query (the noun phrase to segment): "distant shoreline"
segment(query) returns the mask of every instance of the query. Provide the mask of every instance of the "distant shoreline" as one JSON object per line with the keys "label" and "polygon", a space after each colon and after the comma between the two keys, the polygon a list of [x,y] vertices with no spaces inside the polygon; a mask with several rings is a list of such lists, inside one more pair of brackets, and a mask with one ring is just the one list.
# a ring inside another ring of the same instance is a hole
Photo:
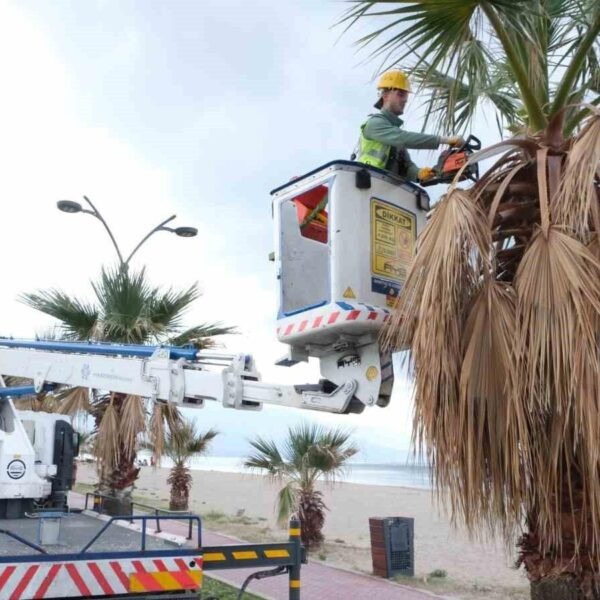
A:
{"label": "distant shoreline", "polygon": [[[429,467],[421,464],[387,463],[371,463],[362,462],[349,464],[337,481],[362,485],[400,487],[429,490],[432,488]],[[189,468],[194,471],[211,471],[225,473],[254,474],[262,476],[266,475],[258,471],[251,471],[243,467],[244,457],[209,456],[196,457],[190,461]],[[139,452],[138,457],[150,465],[150,454],[146,452]],[[169,469],[171,465],[169,459],[162,459],[160,467]]]}

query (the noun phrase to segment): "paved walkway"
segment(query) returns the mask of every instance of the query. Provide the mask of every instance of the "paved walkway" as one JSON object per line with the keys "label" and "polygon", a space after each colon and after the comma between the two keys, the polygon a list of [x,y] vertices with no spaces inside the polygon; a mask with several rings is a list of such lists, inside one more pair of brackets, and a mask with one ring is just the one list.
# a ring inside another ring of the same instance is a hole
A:
{"label": "paved walkway", "polygon": [[[309,564],[301,566],[301,600],[427,600],[439,599],[443,597],[390,582],[386,580],[347,571],[309,560]],[[287,574],[259,581],[252,581],[247,589],[250,592],[254,592],[270,600],[288,600],[288,579]],[[239,587],[249,574],[257,570],[253,568],[206,572],[207,575]],[[207,546],[245,543],[238,539],[203,529],[202,534],[203,545]],[[167,532],[183,536],[187,536],[187,525],[181,522],[171,521],[163,521],[160,528]],[[84,496],[71,492],[70,503],[72,507],[83,507]]]}

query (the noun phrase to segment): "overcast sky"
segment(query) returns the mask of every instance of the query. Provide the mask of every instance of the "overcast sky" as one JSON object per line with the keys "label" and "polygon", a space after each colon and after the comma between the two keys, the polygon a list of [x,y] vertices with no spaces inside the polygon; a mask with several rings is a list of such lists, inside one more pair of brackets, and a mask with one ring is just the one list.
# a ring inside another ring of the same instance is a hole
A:
{"label": "overcast sky", "polygon": [[[0,301],[0,334],[29,337],[48,329],[52,320],[17,302],[20,293],[54,286],[79,296],[90,296],[89,280],[116,257],[100,222],[86,215],[65,215],[54,207],[59,198],[79,200],[84,193],[95,202],[111,226],[124,252],[128,253],[148,230],[175,212],[178,224],[198,227],[198,238],[184,239],[159,232],[138,254],[134,266],[146,265],[154,283],[181,287],[198,281],[205,294],[188,316],[188,323],[219,321],[238,326],[242,334],[226,340],[227,348],[254,354],[265,381],[303,383],[319,378],[315,365],[283,369],[271,365],[286,349],[275,341],[276,296],[273,266],[266,258],[274,247],[269,190],[332,159],[348,157],[356,143],[359,125],[372,110],[376,63],[365,63],[366,53],[357,54],[352,42],[359,36],[359,28],[340,38],[341,29],[332,27],[344,10],[344,3],[321,0],[144,0],[0,1],[0,51],[3,58],[0,121],[3,280]],[[398,381],[390,409],[371,409],[359,417],[319,417],[327,423],[356,427],[360,436],[405,449],[410,429],[408,382]],[[273,417],[287,424],[300,418],[298,411],[271,411],[270,417],[231,415],[214,408],[196,416],[232,435],[269,431]],[[414,98],[405,116],[408,128],[419,130],[418,98]],[[420,165],[433,163],[433,153],[414,153]],[[495,141],[492,126],[481,132],[484,141]]]}

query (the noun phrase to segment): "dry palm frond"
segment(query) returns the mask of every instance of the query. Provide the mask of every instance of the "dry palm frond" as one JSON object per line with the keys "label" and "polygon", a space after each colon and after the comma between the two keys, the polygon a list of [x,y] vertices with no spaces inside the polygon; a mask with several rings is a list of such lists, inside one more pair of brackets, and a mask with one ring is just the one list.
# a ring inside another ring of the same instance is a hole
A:
{"label": "dry palm frond", "polygon": [[60,403],[58,412],[73,416],[82,412],[91,412],[92,408],[90,403],[89,392],[89,388],[79,387],[69,389],[59,392],[56,396]]}
{"label": "dry palm frond", "polygon": [[600,237],[598,233],[594,233],[586,246],[589,252],[593,255],[596,260],[600,263]]}
{"label": "dry palm frond", "polygon": [[516,152],[512,151],[507,153],[487,172],[477,181],[472,190],[476,202],[480,203],[483,194],[488,191],[488,187],[494,185],[502,185],[507,175],[514,169],[525,166],[528,162],[528,158],[524,156],[522,152]]}
{"label": "dry palm frond", "polygon": [[[585,519],[592,515],[591,537],[584,542],[597,546],[600,542],[600,486],[598,482],[599,455],[597,441],[600,434],[598,419],[598,372],[600,365],[596,338],[600,313],[600,265],[585,246],[554,226],[550,226],[546,234],[540,228],[524,255],[515,279],[517,294],[517,399],[529,406],[532,444],[532,480],[538,482],[533,488],[529,504],[537,507],[536,527],[546,547],[560,548],[564,534],[563,512],[574,514],[575,505],[572,498],[574,474],[579,473],[588,484],[579,503]],[[570,506],[560,505],[565,487],[569,490]],[[589,532],[584,528],[575,532],[578,545]]]}
{"label": "dry palm frond", "polygon": [[13,399],[16,408],[20,410],[30,410],[36,412],[47,412],[51,413],[60,412],[58,404],[54,395],[43,392],[42,391],[41,393],[28,395],[19,397]]}
{"label": "dry palm frond", "polygon": [[140,396],[128,395],[122,401],[120,430],[121,448],[125,456],[130,457],[134,457],[137,445],[139,434],[145,430],[146,423],[146,419],[143,400]]}
{"label": "dry palm frond", "polygon": [[440,201],[420,239],[418,252],[412,266],[403,292],[384,334],[384,345],[391,349],[403,348],[410,344],[416,380],[414,433],[418,451],[422,452],[426,445],[439,484],[449,484],[453,477],[453,465],[457,464],[456,428],[460,418],[458,404],[461,351],[461,331],[466,311],[483,273],[489,272],[490,267],[487,255],[491,243],[487,218],[467,192],[455,188]]}
{"label": "dry palm frond", "polygon": [[[524,255],[517,273],[519,343],[521,354],[519,358],[521,390],[525,397],[536,399],[546,405],[557,404],[565,409],[571,401],[571,396],[579,387],[575,376],[579,371],[574,363],[575,357],[587,361],[597,361],[596,334],[597,318],[600,313],[600,265],[585,246],[554,226],[549,229],[547,237],[539,230]],[[574,352],[575,348],[583,349],[583,354]]]}
{"label": "dry palm frond", "polygon": [[563,177],[559,193],[552,207],[553,218],[554,222],[565,226],[570,230],[574,230],[579,239],[585,240],[585,235],[589,230],[592,217],[592,205],[598,202],[597,191],[597,180],[600,176],[600,110],[594,107],[595,114],[588,121],[586,125],[579,135],[568,153]]}
{"label": "dry palm frond", "polygon": [[386,349],[400,349],[412,344],[415,333],[415,328],[429,310],[439,311],[445,320],[451,316],[453,320],[463,312],[465,303],[464,285],[475,286],[488,252],[490,237],[485,215],[476,205],[468,193],[460,189],[455,189],[441,199],[433,212],[432,218],[419,238],[418,252],[413,262],[405,285],[393,315],[383,333],[383,343]]}
{"label": "dry palm frond", "polygon": [[118,462],[119,450],[119,427],[117,411],[114,399],[112,397],[107,405],[98,429],[95,446],[96,456],[101,466],[102,471],[109,472],[115,468]]}
{"label": "dry palm frond", "polygon": [[439,483],[449,488],[454,513],[461,515],[471,531],[483,521],[493,531],[497,522],[501,522],[508,538],[519,523],[524,493],[522,489],[523,474],[528,462],[527,450],[528,442],[527,416],[523,405],[516,401],[512,393],[514,365],[515,294],[511,286],[487,278],[474,303],[464,328],[464,354],[460,377],[460,405],[457,420],[443,424],[451,430],[458,445],[458,462],[454,465],[440,465],[441,453],[438,448],[438,475]]}
{"label": "dry palm frond", "polygon": [[150,420],[149,431],[150,443],[152,448],[155,465],[159,467],[160,460],[164,451],[165,439],[164,415],[163,410],[165,406],[164,404],[158,402],[154,402],[152,415]]}
{"label": "dry palm frond", "polygon": [[170,431],[175,431],[181,428],[184,424],[183,417],[176,404],[172,402],[167,402],[162,405],[162,414],[164,421],[168,427]]}

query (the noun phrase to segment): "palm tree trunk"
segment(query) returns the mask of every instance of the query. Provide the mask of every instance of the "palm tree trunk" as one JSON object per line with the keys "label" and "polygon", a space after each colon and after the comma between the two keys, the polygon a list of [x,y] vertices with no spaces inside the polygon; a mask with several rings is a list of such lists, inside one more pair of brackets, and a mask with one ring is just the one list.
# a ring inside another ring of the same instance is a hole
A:
{"label": "palm tree trunk", "polygon": [[596,594],[590,596],[584,594],[578,581],[574,579],[549,579],[531,583],[531,600],[596,600],[600,597]]}
{"label": "palm tree trunk", "polygon": [[530,514],[527,519],[528,532],[523,535],[518,543],[520,551],[519,563],[523,564],[531,581],[531,600],[600,600],[600,589],[598,585],[598,577],[599,553],[589,543],[593,515],[584,509],[584,498],[583,481],[571,467],[571,489],[567,481],[563,484],[559,500],[556,504],[555,511],[561,515],[560,525],[562,548],[541,554],[539,548],[540,539],[536,522],[535,514]]}
{"label": "palm tree trunk", "polygon": [[[136,454],[125,447],[122,440],[120,440],[116,465],[112,470],[101,470],[98,491],[113,498],[104,501],[104,509],[111,516],[132,514],[132,495],[140,469],[135,464]],[[117,420],[120,426],[122,418],[123,404],[126,394],[113,394],[113,401],[114,407],[117,414]]]}
{"label": "palm tree trunk", "polygon": [[189,500],[188,496],[186,492],[175,488],[171,488],[169,510],[174,511],[187,511],[189,508]]}
{"label": "palm tree trunk", "polygon": [[318,491],[311,490],[301,490],[299,501],[299,517],[301,525],[301,539],[303,543],[308,550],[313,550],[318,548],[322,545],[324,538],[322,531],[325,520],[325,511],[327,508],[322,499],[322,494]]}
{"label": "palm tree trunk", "polygon": [[176,510],[187,511],[189,507],[189,495],[191,484],[191,476],[187,467],[183,464],[177,464],[172,468],[167,481],[171,485],[169,510]]}
{"label": "palm tree trunk", "polygon": [[104,477],[100,484],[103,488],[107,490],[106,494],[114,498],[104,503],[106,512],[111,515],[127,515],[132,513],[132,495],[140,469],[134,466],[134,457],[128,456],[123,452],[119,451],[119,459],[116,468],[110,473]]}

